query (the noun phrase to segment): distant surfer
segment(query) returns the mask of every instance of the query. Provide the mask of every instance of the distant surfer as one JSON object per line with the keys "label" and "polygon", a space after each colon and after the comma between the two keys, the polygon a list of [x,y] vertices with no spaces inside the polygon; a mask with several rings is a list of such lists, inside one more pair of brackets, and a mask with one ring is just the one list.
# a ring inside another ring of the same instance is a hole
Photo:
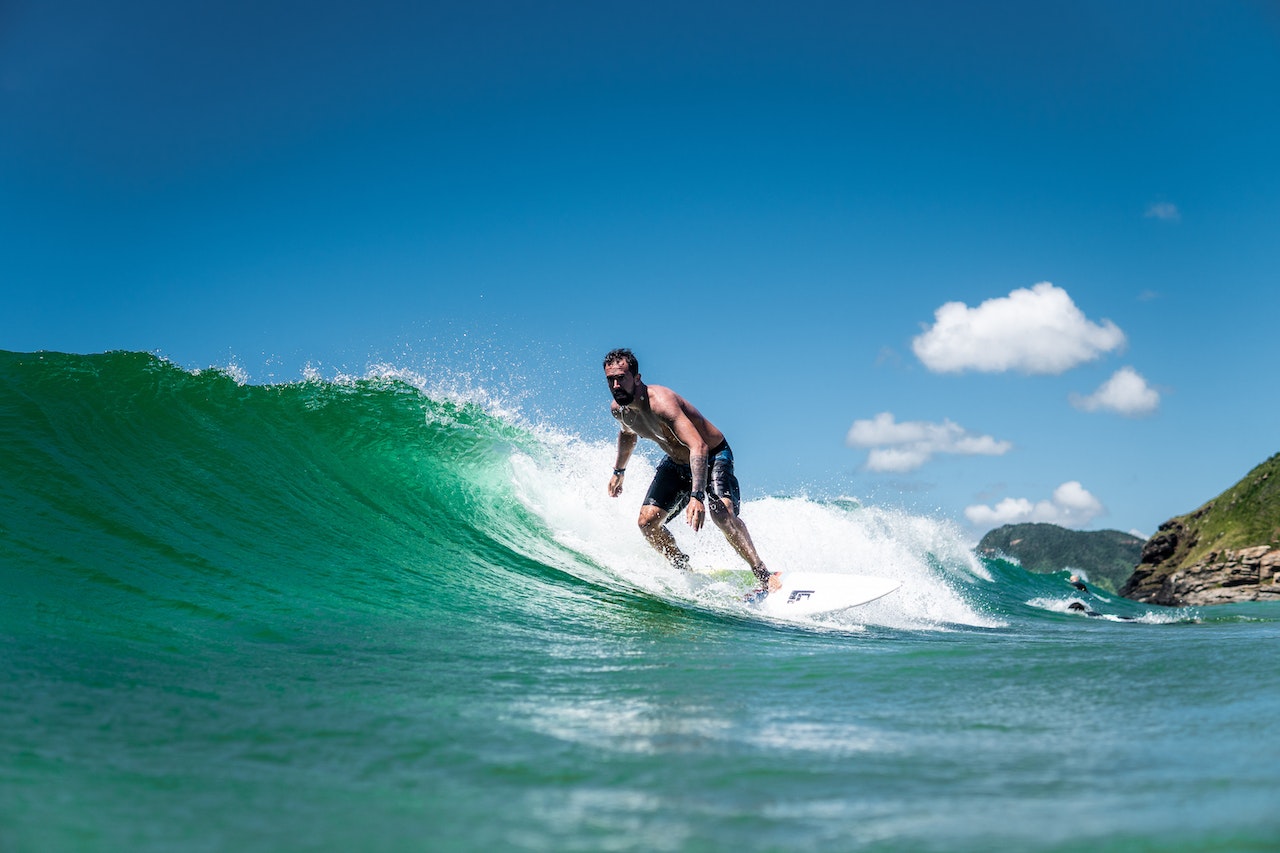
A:
{"label": "distant surfer", "polygon": [[756,551],[747,528],[739,516],[740,490],[734,471],[733,456],[724,435],[689,402],[669,388],[643,383],[635,355],[628,349],[614,349],[605,356],[603,366],[613,401],[610,412],[620,425],[615,466],[606,491],[613,498],[622,493],[626,466],[641,435],[655,442],[666,454],[659,464],[641,509],[638,524],[647,541],[678,569],[689,569],[689,557],[680,550],[666,524],[684,508],[686,521],[695,532],[701,530],[707,514],[760,581],[759,593],[780,588],[780,573],[769,571]]}
{"label": "distant surfer", "polygon": [[[1106,615],[1090,608],[1082,602],[1077,600],[1072,600],[1067,606],[1068,611],[1074,613],[1081,613],[1089,617],[1102,617]],[[1113,616],[1113,618],[1119,621],[1136,621],[1135,617],[1125,616]]]}
{"label": "distant surfer", "polygon": [[1081,580],[1077,574],[1072,574],[1070,577],[1068,582],[1077,590],[1087,592],[1089,591],[1087,585]]}

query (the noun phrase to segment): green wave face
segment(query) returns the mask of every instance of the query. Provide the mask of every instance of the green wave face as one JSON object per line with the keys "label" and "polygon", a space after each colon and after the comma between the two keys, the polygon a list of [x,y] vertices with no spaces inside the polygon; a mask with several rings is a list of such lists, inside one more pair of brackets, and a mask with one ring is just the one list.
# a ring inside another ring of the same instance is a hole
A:
{"label": "green wave face", "polygon": [[346,620],[361,612],[425,615],[442,606],[441,590],[451,588],[450,610],[467,604],[457,587],[493,586],[493,574],[530,568],[512,548],[514,530],[527,537],[531,519],[510,494],[504,460],[530,436],[471,404],[433,399],[398,381],[311,382],[265,387],[242,385],[224,371],[187,372],[148,354],[116,353],[92,356],[0,354],[0,479],[0,563],[9,581],[8,597],[35,607],[29,628],[68,626],[109,633],[147,630],[137,620],[158,630],[186,631],[235,621],[266,632],[292,620]]}

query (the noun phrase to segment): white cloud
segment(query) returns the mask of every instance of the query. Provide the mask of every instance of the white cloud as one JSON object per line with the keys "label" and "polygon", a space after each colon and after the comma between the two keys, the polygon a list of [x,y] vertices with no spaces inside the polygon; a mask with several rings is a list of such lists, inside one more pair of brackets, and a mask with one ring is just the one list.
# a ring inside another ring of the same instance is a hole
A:
{"label": "white cloud", "polygon": [[1180,221],[1181,217],[1180,211],[1176,205],[1168,202],[1157,202],[1149,205],[1144,214],[1145,218],[1154,218],[1159,220],[1176,222]]}
{"label": "white cloud", "polygon": [[893,413],[883,412],[868,420],[855,420],[847,435],[846,442],[850,447],[870,449],[865,467],[872,471],[905,472],[917,469],[930,460],[935,454],[946,453],[961,455],[1002,455],[1012,448],[1011,442],[996,439],[988,435],[974,435],[948,419],[939,424],[919,421],[896,422]]}
{"label": "white cloud", "polygon": [[1029,289],[1016,289],[1006,297],[989,299],[974,309],[960,302],[946,303],[935,311],[936,323],[912,340],[912,348],[918,358],[932,371],[945,373],[972,370],[991,372],[1014,370],[1030,374],[1057,374],[1123,346],[1125,334],[1110,320],[1094,323],[1087,319],[1065,291],[1048,282],[1042,282]]}
{"label": "white cloud", "polygon": [[1081,528],[1106,512],[1104,506],[1077,481],[1070,481],[1062,484],[1055,489],[1050,500],[1044,500],[1034,503],[1025,498],[1006,498],[994,506],[976,505],[967,507],[964,512],[969,521],[978,527],[991,528],[1006,524],[1033,522],[1051,523],[1070,528]]}
{"label": "white cloud", "polygon": [[1159,407],[1160,394],[1148,385],[1145,379],[1131,367],[1126,367],[1120,369],[1091,395],[1087,396],[1073,394],[1070,399],[1073,406],[1087,412],[1106,410],[1113,411],[1128,417],[1138,417],[1151,414]]}

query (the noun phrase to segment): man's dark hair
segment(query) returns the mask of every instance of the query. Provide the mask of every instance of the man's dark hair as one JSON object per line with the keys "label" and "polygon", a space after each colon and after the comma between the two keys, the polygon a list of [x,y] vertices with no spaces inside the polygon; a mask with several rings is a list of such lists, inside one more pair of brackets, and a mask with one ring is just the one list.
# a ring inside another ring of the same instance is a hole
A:
{"label": "man's dark hair", "polygon": [[603,366],[606,367],[612,363],[620,361],[625,361],[633,374],[639,375],[638,361],[634,354],[628,349],[623,348],[614,349],[607,353],[604,359]]}

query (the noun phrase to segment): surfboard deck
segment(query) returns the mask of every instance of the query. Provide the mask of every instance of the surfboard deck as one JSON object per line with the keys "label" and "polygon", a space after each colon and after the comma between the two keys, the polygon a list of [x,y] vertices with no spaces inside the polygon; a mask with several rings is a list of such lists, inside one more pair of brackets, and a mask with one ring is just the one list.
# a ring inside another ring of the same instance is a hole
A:
{"label": "surfboard deck", "polygon": [[[753,607],[771,616],[810,616],[834,612],[870,603],[898,589],[902,585],[899,581],[875,576],[820,572],[796,571],[783,571],[781,575],[782,587],[751,602]],[[749,570],[711,569],[698,572],[715,579],[754,587],[756,580]]]}

